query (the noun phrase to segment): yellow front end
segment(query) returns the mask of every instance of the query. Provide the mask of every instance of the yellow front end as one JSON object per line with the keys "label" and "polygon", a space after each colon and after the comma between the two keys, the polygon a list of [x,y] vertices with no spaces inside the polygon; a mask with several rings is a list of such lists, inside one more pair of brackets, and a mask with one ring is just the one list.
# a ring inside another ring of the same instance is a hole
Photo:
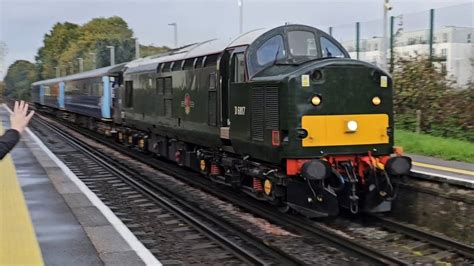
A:
{"label": "yellow front end", "polygon": [[389,137],[386,130],[389,126],[389,118],[387,114],[359,114],[357,115],[311,115],[302,117],[302,128],[308,132],[307,137],[302,140],[302,147],[309,147],[338,146],[349,145],[387,144],[389,144]]}

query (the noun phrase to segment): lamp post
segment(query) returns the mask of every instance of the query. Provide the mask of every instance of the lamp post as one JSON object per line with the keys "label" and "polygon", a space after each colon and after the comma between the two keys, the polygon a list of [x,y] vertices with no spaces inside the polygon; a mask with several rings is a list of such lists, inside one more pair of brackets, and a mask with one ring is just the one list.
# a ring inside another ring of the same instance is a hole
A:
{"label": "lamp post", "polygon": [[77,59],[79,62],[79,72],[83,72],[84,67],[83,62],[83,58],[77,58]]}
{"label": "lamp post", "polygon": [[167,25],[175,27],[174,28],[174,44],[175,48],[178,48],[178,26],[176,22],[172,22],[174,23],[170,23]]}
{"label": "lamp post", "polygon": [[239,12],[239,33],[242,34],[243,32],[243,0],[238,0]]}
{"label": "lamp post", "polygon": [[93,69],[96,69],[96,53],[91,53],[93,52],[89,53],[89,55],[91,55],[93,65]]}
{"label": "lamp post", "polygon": [[138,38],[135,38],[135,59],[141,58],[140,57],[140,46]]}
{"label": "lamp post", "polygon": [[390,2],[390,0],[384,0],[383,11],[384,15],[383,16],[383,33],[382,46],[381,67],[385,70],[387,70],[387,36],[388,16],[388,11],[391,11],[393,7],[392,6]]}
{"label": "lamp post", "polygon": [[110,63],[111,67],[113,65],[115,65],[115,47],[113,46],[107,46],[108,49],[110,49]]}

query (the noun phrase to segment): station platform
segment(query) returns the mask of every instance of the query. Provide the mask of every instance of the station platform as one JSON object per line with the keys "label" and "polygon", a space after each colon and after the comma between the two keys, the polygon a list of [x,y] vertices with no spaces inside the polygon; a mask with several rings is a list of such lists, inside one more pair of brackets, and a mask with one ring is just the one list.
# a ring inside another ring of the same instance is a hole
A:
{"label": "station platform", "polygon": [[462,186],[470,188],[474,188],[474,164],[454,161],[448,161],[436,158],[425,156],[410,154],[404,154],[407,156],[412,158],[412,173],[417,176],[438,181]]}
{"label": "station platform", "polygon": [[[0,265],[162,265],[158,261],[100,199],[83,184],[28,128],[22,135],[20,143],[0,163]],[[9,110],[0,104],[0,136],[9,126]]]}

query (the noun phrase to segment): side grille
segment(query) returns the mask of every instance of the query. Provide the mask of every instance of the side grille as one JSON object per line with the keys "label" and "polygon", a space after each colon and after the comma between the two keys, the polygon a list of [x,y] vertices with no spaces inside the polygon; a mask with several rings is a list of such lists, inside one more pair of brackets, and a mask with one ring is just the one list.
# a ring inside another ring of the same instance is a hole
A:
{"label": "side grille", "polygon": [[251,135],[253,140],[257,140],[262,141],[264,140],[264,124],[265,126],[264,119],[264,111],[265,88],[253,88],[252,91],[251,103],[252,108],[251,113]]}
{"label": "side grille", "polygon": [[275,130],[279,129],[279,105],[278,88],[266,88],[265,95],[265,116],[266,114],[265,121],[265,125],[266,129],[275,129]]}
{"label": "side grille", "polygon": [[251,107],[251,134],[252,140],[263,141],[264,137],[265,130],[278,129],[279,127],[279,105],[278,88],[267,87],[267,88],[252,88]]}

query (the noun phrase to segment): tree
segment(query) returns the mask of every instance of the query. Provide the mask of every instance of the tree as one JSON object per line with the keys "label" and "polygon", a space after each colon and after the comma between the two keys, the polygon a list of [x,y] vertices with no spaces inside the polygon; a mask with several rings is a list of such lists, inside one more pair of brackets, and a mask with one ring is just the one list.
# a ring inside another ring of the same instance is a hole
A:
{"label": "tree", "polygon": [[4,95],[5,91],[5,85],[3,81],[0,81],[0,97]]}
{"label": "tree", "polygon": [[[78,72],[79,68],[79,63],[78,58],[83,58],[84,70],[103,67],[110,65],[110,51],[107,46],[115,46],[115,62],[120,63],[130,61],[135,58],[135,46],[133,36],[133,32],[122,18],[115,16],[108,18],[95,18],[81,26],[68,22],[55,24],[50,32],[45,35],[43,47],[40,48],[36,57],[36,63],[38,70],[40,79],[46,79],[56,77],[56,67],[60,67],[61,71],[61,75],[67,75]],[[148,46],[142,46],[142,57],[167,51],[168,47],[155,47],[150,45]]]}
{"label": "tree", "polygon": [[141,57],[145,57],[154,55],[166,52],[170,50],[171,49],[165,46],[161,47],[157,47],[152,45],[140,45],[140,55]]}
{"label": "tree", "polygon": [[421,132],[439,136],[463,139],[474,141],[474,90],[473,83],[463,90],[455,89],[451,81],[446,76],[436,69],[427,57],[419,56],[410,58],[404,57],[397,58],[393,75],[394,83],[394,109],[396,113],[396,127],[414,131],[417,126],[416,111],[420,109],[421,113],[420,128]]}
{"label": "tree", "polygon": [[31,83],[38,79],[38,76],[36,68],[34,64],[28,61],[24,60],[17,60],[10,66],[4,79],[5,88],[5,92],[6,96],[17,99],[29,100],[31,87]]}
{"label": "tree", "polygon": [[53,27],[49,34],[45,34],[43,41],[44,45],[38,51],[38,53],[35,59],[36,59],[40,79],[46,79],[55,77],[56,73],[55,67],[59,66],[60,64],[59,58],[64,52],[68,50],[70,46],[76,42],[79,35],[79,26],[76,24],[67,22],[63,23],[56,23]]}
{"label": "tree", "polygon": [[79,69],[77,58],[89,59],[84,61],[85,70],[93,68],[93,63],[89,54],[96,53],[96,67],[103,67],[110,64],[110,56],[108,52],[107,46],[115,46],[115,63],[131,61],[134,57],[135,50],[133,38],[133,31],[129,28],[127,23],[120,17],[115,16],[108,18],[96,18],[81,26],[78,30],[78,39],[73,43],[71,43],[67,50],[60,55],[59,61],[63,66],[68,67],[72,63],[75,70]]}

